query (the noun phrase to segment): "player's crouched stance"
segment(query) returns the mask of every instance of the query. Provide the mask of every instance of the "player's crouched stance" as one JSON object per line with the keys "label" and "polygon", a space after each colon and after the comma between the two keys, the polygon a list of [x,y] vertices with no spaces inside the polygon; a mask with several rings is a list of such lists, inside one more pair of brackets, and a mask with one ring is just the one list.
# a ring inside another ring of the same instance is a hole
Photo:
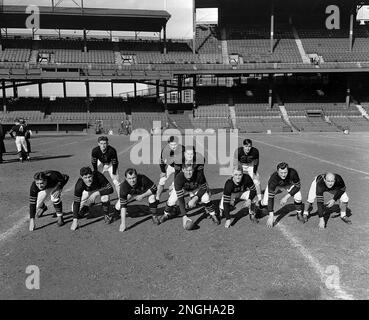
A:
{"label": "player's crouched stance", "polygon": [[125,231],[126,229],[125,219],[127,211],[127,206],[129,202],[135,201],[140,201],[147,197],[148,197],[149,206],[152,217],[153,223],[159,224],[157,213],[157,208],[158,202],[155,197],[157,189],[156,185],[146,176],[142,174],[138,174],[136,170],[132,168],[128,168],[125,173],[125,180],[120,186],[120,193],[119,200],[116,204],[115,209],[120,212],[121,218],[121,222],[119,230],[121,232]]}
{"label": "player's crouched stance", "polygon": [[63,216],[61,194],[63,188],[68,181],[70,176],[61,173],[57,171],[49,171],[39,172],[34,175],[34,180],[30,188],[30,219],[29,230],[33,231],[35,227],[35,216],[40,217],[47,211],[47,207],[44,202],[49,195],[50,197],[55,209],[57,217],[57,222],[58,226],[64,225]]}
{"label": "player's crouched stance", "polygon": [[317,203],[319,219],[319,228],[324,229],[326,225],[325,226],[324,213],[324,192],[328,192],[333,194],[333,198],[326,203],[327,208],[331,208],[335,203],[336,201],[340,200],[340,212],[341,218],[345,223],[350,224],[352,223],[350,219],[346,216],[349,198],[346,192],[346,187],[342,177],[338,174],[327,172],[327,173],[319,175],[315,177],[312,183],[309,191],[307,203],[307,207],[303,215],[303,222],[307,221],[314,202],[315,198],[317,199]]}
{"label": "player's crouched stance", "polygon": [[244,208],[247,208],[249,211],[249,215],[252,222],[258,223],[258,219],[256,218],[255,213],[251,209],[252,201],[256,195],[256,188],[254,183],[251,177],[247,174],[243,174],[243,169],[241,165],[233,169],[233,176],[226,181],[223,192],[219,207],[221,214],[225,216],[226,219],[225,228],[229,228],[231,224],[230,215],[230,209],[231,201],[235,203],[240,201],[244,201]]}
{"label": "player's crouched stance", "polygon": [[208,192],[208,188],[206,180],[202,170],[198,171],[194,171],[194,164],[184,164],[182,170],[174,179],[174,190],[172,190],[169,196],[164,213],[159,220],[160,224],[171,218],[175,213],[175,205],[178,203],[181,215],[183,215],[183,227],[187,230],[191,230],[193,226],[192,220],[187,215],[184,197],[189,194],[190,198],[187,204],[188,208],[191,209],[195,208],[198,202],[204,204],[206,213],[209,214],[213,221],[219,226],[220,222],[214,210],[213,205]]}
{"label": "player's crouched stance", "polygon": [[96,170],[94,173],[90,167],[83,167],[80,171],[81,178],[79,178],[75,186],[74,195],[74,201],[72,206],[73,216],[73,221],[71,226],[71,230],[76,230],[78,227],[78,219],[86,215],[91,207],[95,204],[101,202],[105,220],[105,222],[110,222],[111,218],[109,214],[110,200],[109,195],[114,192],[113,188],[105,176]]}
{"label": "player's crouched stance", "polygon": [[280,205],[283,206],[285,205],[290,197],[294,197],[294,202],[297,213],[298,220],[302,220],[302,208],[303,210],[302,196],[300,190],[301,187],[299,175],[295,169],[289,167],[287,163],[282,162],[277,165],[277,171],[272,174],[268,182],[267,188],[266,188],[262,202],[262,206],[267,206],[269,214],[269,217],[267,221],[267,226],[271,228],[274,226],[274,198],[276,194],[280,193],[286,189],[287,193],[280,201]]}

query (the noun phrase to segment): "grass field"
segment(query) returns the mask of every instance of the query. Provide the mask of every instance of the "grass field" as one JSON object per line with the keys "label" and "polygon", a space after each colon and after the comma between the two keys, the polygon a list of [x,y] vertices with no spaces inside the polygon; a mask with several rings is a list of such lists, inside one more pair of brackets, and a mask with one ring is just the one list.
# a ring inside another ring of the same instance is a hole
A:
{"label": "grass field", "polygon": [[[313,217],[305,224],[301,224],[293,211],[280,210],[276,225],[272,230],[266,227],[266,218],[261,219],[259,224],[253,224],[247,216],[237,215],[237,210],[233,211],[237,218],[231,229],[224,229],[224,222],[218,227],[208,219],[202,219],[197,230],[184,231],[181,218],[172,219],[159,226],[153,225],[147,211],[137,210],[126,219],[128,231],[119,233],[119,220],[106,225],[97,206],[93,214],[80,221],[80,228],[74,232],[70,231],[73,190],[81,166],[90,165],[90,151],[96,144],[97,135],[48,135],[35,137],[32,141],[34,160],[29,163],[17,163],[13,140],[6,140],[6,147],[11,153],[4,156],[6,163],[0,165],[0,299],[253,299],[369,299],[369,219],[368,214],[369,200],[366,192],[369,188],[369,133],[357,133],[346,135],[334,133],[305,134],[248,134],[260,152],[260,176],[263,190],[278,161],[285,161],[298,171],[301,179],[304,202],[312,180],[315,176],[328,170],[341,174],[346,182],[353,225],[345,225],[336,213],[331,214],[325,230],[318,230],[318,217]],[[28,232],[28,196],[33,174],[37,171],[54,169],[70,175],[70,180],[65,187],[63,198],[66,225],[58,227],[52,215],[53,209],[49,203],[47,215],[36,220],[37,230]],[[112,136],[109,143],[118,150],[121,179],[125,169],[130,166],[130,151],[133,144],[128,137]],[[215,202],[218,203],[226,176],[219,176],[219,165],[207,165],[205,171]],[[28,265],[40,267],[40,290],[28,290],[25,285]],[[143,165],[138,167],[138,171],[146,174],[157,182],[160,168],[156,165]],[[330,286],[332,270],[339,270],[339,281]],[[165,191],[159,208],[163,210],[168,195]],[[201,213],[194,213],[194,219],[201,218]],[[278,208],[280,195],[275,202]]]}

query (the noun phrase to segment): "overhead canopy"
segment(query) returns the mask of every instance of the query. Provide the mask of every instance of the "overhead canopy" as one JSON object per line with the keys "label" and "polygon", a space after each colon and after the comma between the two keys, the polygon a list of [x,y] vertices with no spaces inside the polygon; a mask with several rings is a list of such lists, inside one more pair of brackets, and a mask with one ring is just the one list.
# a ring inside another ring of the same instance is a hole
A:
{"label": "overhead canopy", "polygon": [[[84,29],[89,30],[126,31],[136,31],[159,32],[167,22],[171,16],[167,11],[159,10],[144,10],[122,9],[88,8],[83,9],[78,7],[47,7],[39,6],[40,14],[40,29],[65,29],[80,30]],[[26,13],[27,6],[15,6],[5,5],[0,7],[0,27],[5,28],[26,28],[25,22],[30,13]]]}

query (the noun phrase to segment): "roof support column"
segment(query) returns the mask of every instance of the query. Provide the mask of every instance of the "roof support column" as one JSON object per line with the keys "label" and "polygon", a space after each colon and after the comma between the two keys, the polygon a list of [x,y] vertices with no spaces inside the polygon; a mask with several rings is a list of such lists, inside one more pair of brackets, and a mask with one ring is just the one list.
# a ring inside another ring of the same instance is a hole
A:
{"label": "roof support column", "polygon": [[2,98],[3,108],[3,112],[5,113],[7,112],[6,101],[6,95],[5,80],[2,80]]}
{"label": "roof support column", "polygon": [[350,53],[352,51],[353,41],[353,14],[351,9],[350,18],[350,22],[349,39],[349,49]]}
{"label": "roof support column", "polygon": [[197,79],[196,75],[193,75],[193,99],[192,97],[193,103],[193,108],[197,107],[196,106],[196,100],[197,84]]}
{"label": "roof support column", "polygon": [[166,23],[163,28],[163,39],[164,43],[162,44],[164,45],[163,52],[165,54],[167,53],[166,38]]}
{"label": "roof support column", "polygon": [[159,102],[160,96],[159,84],[159,80],[156,80],[156,98],[157,102]]}
{"label": "roof support column", "polygon": [[14,80],[12,81],[13,85],[13,94],[14,98],[18,98],[18,92],[16,84],[16,81]]}
{"label": "roof support column", "polygon": [[347,78],[346,93],[346,101],[345,105],[346,109],[349,109],[350,105],[351,91],[351,75],[349,74],[347,74]]}
{"label": "roof support column", "polygon": [[270,53],[273,53],[274,45],[274,1],[272,1],[271,4],[271,20],[270,37]]}
{"label": "roof support column", "polygon": [[2,51],[2,31],[0,26],[0,51]]}
{"label": "roof support column", "polygon": [[39,80],[38,85],[39,99],[41,103],[43,97],[42,82],[40,81]]}
{"label": "roof support column", "polygon": [[89,80],[87,80],[85,81],[86,91],[86,107],[88,114],[90,111],[90,91]]}
{"label": "roof support column", "polygon": [[66,82],[67,81],[63,80],[63,94],[64,98],[67,98],[67,95]]}
{"label": "roof support column", "polygon": [[193,49],[193,54],[196,54],[196,13],[195,0],[191,1],[193,2],[193,41],[192,45]]}
{"label": "roof support column", "polygon": [[114,97],[114,83],[112,80],[110,84],[111,84],[111,96]]}
{"label": "roof support column", "polygon": [[168,99],[167,94],[167,80],[164,80],[164,107],[166,115],[168,114],[168,108],[167,104],[168,100],[167,97]]}
{"label": "roof support column", "polygon": [[182,83],[183,77],[182,75],[178,75],[178,103],[182,103]]}
{"label": "roof support column", "polygon": [[134,82],[134,97],[136,100],[137,96],[137,82]]}
{"label": "roof support column", "polygon": [[268,97],[268,105],[270,109],[273,107],[273,79],[274,81],[273,76],[272,74],[269,74],[268,79],[269,84]]}
{"label": "roof support column", "polygon": [[86,29],[83,29],[83,36],[84,50],[82,51],[87,52],[87,42]]}

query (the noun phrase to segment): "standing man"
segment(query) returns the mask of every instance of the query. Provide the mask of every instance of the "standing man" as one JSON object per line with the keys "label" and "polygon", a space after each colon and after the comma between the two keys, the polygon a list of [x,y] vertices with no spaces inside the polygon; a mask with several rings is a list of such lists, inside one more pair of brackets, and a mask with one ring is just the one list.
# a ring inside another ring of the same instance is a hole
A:
{"label": "standing man", "polygon": [[111,217],[109,214],[110,200],[109,195],[115,191],[105,176],[101,173],[97,171],[92,171],[90,167],[83,167],[80,171],[80,177],[76,183],[74,193],[74,201],[72,206],[73,216],[73,222],[71,226],[71,230],[76,230],[78,227],[78,218],[86,215],[91,207],[95,204],[101,202],[106,224],[111,222]]}
{"label": "standing man", "polygon": [[160,168],[161,170],[156,197],[157,200],[160,201],[160,196],[164,189],[165,184],[168,179],[175,171],[175,163],[181,163],[183,155],[184,150],[184,146],[178,144],[178,138],[172,135],[168,140],[166,146],[162,149],[160,163]]}
{"label": "standing man", "polygon": [[118,197],[119,195],[119,189],[118,158],[116,149],[109,145],[107,136],[102,136],[98,138],[98,146],[93,149],[91,155],[91,159],[93,170],[101,173],[108,172],[115,186]]}
{"label": "standing man", "polygon": [[63,217],[62,204],[61,196],[63,188],[69,180],[69,176],[56,171],[49,171],[39,172],[34,175],[34,180],[30,188],[30,199],[29,197],[30,204],[29,209],[30,219],[29,230],[33,231],[35,227],[35,216],[40,217],[47,211],[47,207],[44,202],[49,195],[53,203],[57,216],[57,222],[58,226],[64,225]]}
{"label": "standing man", "polygon": [[121,224],[119,230],[121,232],[125,231],[126,227],[125,223],[125,219],[127,211],[127,204],[133,200],[140,201],[144,199],[144,198],[148,198],[150,213],[151,211],[153,223],[160,224],[157,215],[157,208],[158,202],[155,197],[156,192],[157,188],[154,182],[145,175],[141,174],[138,174],[136,170],[132,168],[128,168],[125,173],[125,181],[121,184],[120,189],[120,193],[119,200],[115,206],[116,210],[120,210],[121,220]]}
{"label": "standing man", "polygon": [[0,119],[0,164],[3,163],[3,153],[5,153],[6,152],[4,143],[5,133],[2,126],[1,121]]}
{"label": "standing man", "polygon": [[243,142],[243,146],[236,149],[234,156],[233,166],[236,168],[241,165],[243,169],[243,173],[248,174],[252,178],[256,188],[258,201],[262,201],[260,182],[260,177],[258,172],[259,160],[259,153],[258,149],[252,146],[252,141],[249,139],[245,139]]}
{"label": "standing man", "polygon": [[251,222],[259,223],[254,213],[251,208],[252,201],[256,195],[256,189],[254,183],[249,175],[243,173],[243,167],[237,167],[233,169],[233,176],[227,180],[224,186],[223,196],[222,196],[219,207],[221,214],[223,213],[226,219],[225,228],[229,228],[231,224],[230,215],[230,205],[232,198],[235,199],[235,202],[244,201],[243,207],[248,209]]}
{"label": "standing man", "polygon": [[324,192],[327,192],[333,194],[333,198],[326,203],[327,208],[331,208],[339,199],[340,203],[340,214],[342,221],[348,224],[352,224],[351,220],[346,216],[349,198],[346,192],[346,187],[343,178],[338,174],[328,172],[324,174],[321,174],[314,178],[309,191],[307,203],[307,208],[304,210],[302,222],[306,222],[308,220],[309,212],[311,211],[315,198],[317,199],[317,204],[319,220],[319,228],[323,229],[326,227],[324,217]]}
{"label": "standing man", "polygon": [[26,154],[27,160],[30,161],[30,159],[25,138],[26,131],[26,127],[24,123],[22,124],[17,118],[15,121],[15,125],[14,125],[9,133],[11,137],[15,139],[15,142],[20,162],[23,162],[23,158],[22,149],[23,148]]}
{"label": "standing man", "polygon": [[290,197],[294,197],[294,202],[297,213],[297,217],[300,221],[302,218],[302,208],[303,210],[302,198],[300,190],[301,187],[299,175],[295,169],[289,167],[287,163],[282,162],[277,165],[277,171],[271,175],[266,189],[264,195],[262,202],[262,206],[268,206],[269,217],[267,221],[267,226],[271,228],[274,226],[274,198],[276,194],[280,193],[286,189],[287,193],[280,201],[280,205],[283,206],[285,205]]}
{"label": "standing man", "polygon": [[29,153],[31,153],[31,145],[30,140],[32,133],[32,131],[30,129],[28,124],[25,120],[21,119],[20,121],[22,124],[22,120],[26,127],[26,132],[25,137],[27,148]]}
{"label": "standing man", "polygon": [[159,220],[161,224],[173,216],[175,211],[175,205],[178,203],[181,215],[183,215],[183,227],[186,229],[191,229],[193,225],[191,219],[187,217],[185,201],[184,199],[187,194],[191,197],[187,204],[188,208],[192,209],[196,207],[198,202],[204,204],[206,213],[209,214],[213,221],[214,222],[219,225],[220,221],[216,215],[208,190],[208,184],[202,171],[194,171],[194,167],[193,164],[187,164],[182,166],[182,171],[174,178],[174,190],[171,192],[165,208],[164,213]]}

